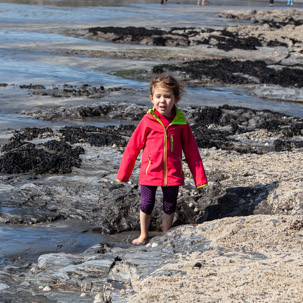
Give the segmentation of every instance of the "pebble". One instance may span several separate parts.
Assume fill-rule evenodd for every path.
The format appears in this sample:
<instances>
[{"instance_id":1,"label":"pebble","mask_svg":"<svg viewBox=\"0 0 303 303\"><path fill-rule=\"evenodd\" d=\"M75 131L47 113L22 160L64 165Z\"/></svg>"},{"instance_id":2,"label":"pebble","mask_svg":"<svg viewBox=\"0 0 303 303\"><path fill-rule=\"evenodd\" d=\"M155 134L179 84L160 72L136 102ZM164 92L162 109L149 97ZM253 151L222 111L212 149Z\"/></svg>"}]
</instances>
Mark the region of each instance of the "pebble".
<instances>
[{"instance_id":1,"label":"pebble","mask_svg":"<svg viewBox=\"0 0 303 303\"><path fill-rule=\"evenodd\" d=\"M92 287L92 283L90 282L83 282L81 285L81 290L83 293L88 292L90 292Z\"/></svg>"},{"instance_id":2,"label":"pebble","mask_svg":"<svg viewBox=\"0 0 303 303\"><path fill-rule=\"evenodd\" d=\"M51 287L49 286L45 286L42 290L45 292L47 292L51 291Z\"/></svg>"},{"instance_id":3,"label":"pebble","mask_svg":"<svg viewBox=\"0 0 303 303\"><path fill-rule=\"evenodd\" d=\"M154 243L156 242L152 243L151 247L154 248L158 246L158 243Z\"/></svg>"},{"instance_id":4,"label":"pebble","mask_svg":"<svg viewBox=\"0 0 303 303\"><path fill-rule=\"evenodd\" d=\"M104 301L102 295L99 293L95 296L94 303L103 303Z\"/></svg>"},{"instance_id":5,"label":"pebble","mask_svg":"<svg viewBox=\"0 0 303 303\"><path fill-rule=\"evenodd\" d=\"M8 285L4 283L0 283L0 291L4 290L10 287L8 286L10 285Z\"/></svg>"}]
</instances>

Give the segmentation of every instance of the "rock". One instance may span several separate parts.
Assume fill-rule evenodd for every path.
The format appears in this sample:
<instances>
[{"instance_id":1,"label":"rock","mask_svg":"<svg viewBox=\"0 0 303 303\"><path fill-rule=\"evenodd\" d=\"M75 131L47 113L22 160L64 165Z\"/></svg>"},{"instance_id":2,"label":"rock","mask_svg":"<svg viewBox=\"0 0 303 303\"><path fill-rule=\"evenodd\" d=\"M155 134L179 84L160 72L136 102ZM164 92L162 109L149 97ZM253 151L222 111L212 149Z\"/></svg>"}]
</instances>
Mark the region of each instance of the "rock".
<instances>
[{"instance_id":1,"label":"rock","mask_svg":"<svg viewBox=\"0 0 303 303\"><path fill-rule=\"evenodd\" d=\"M302 81L300 80L303 76L302 70L298 68L292 68L284 67L279 70L269 67L264 61L252 61L248 60L244 61L233 60L223 58L225 59L209 59L190 61L171 65L167 64L157 65L153 67L153 73L159 74L165 72L178 72L181 77L188 77L192 80L198 80L202 83L209 83L210 78L212 82L228 84L248 84L257 83L278 85L282 87L296 87L301 88Z\"/></svg>"},{"instance_id":2,"label":"rock","mask_svg":"<svg viewBox=\"0 0 303 303\"><path fill-rule=\"evenodd\" d=\"M70 265L74 265L83 262L83 260L81 257L73 255L74 254L58 253L49 253L51 254L46 254L39 256L38 261L38 267L40 270L43 269L52 268L52 269L56 268L63 267Z\"/></svg>"},{"instance_id":3,"label":"rock","mask_svg":"<svg viewBox=\"0 0 303 303\"><path fill-rule=\"evenodd\" d=\"M4 283L0 283L0 291L10 288L8 287L10 286Z\"/></svg>"},{"instance_id":4,"label":"rock","mask_svg":"<svg viewBox=\"0 0 303 303\"><path fill-rule=\"evenodd\" d=\"M111 298L110 294L109 294L106 292L102 293L99 293L95 296L94 303L108 303L112 302L112 298Z\"/></svg>"},{"instance_id":5,"label":"rock","mask_svg":"<svg viewBox=\"0 0 303 303\"><path fill-rule=\"evenodd\" d=\"M81 287L82 294L86 295L84 294L87 293L91 291L92 285L90 281L85 281L87 282L82 282Z\"/></svg>"},{"instance_id":6,"label":"rock","mask_svg":"<svg viewBox=\"0 0 303 303\"><path fill-rule=\"evenodd\" d=\"M104 303L103 296L101 294L98 294L95 296L94 303Z\"/></svg>"},{"instance_id":7,"label":"rock","mask_svg":"<svg viewBox=\"0 0 303 303\"><path fill-rule=\"evenodd\" d=\"M123 299L127 302L142 302L142 297L149 298L155 297L162 302L162 295L168 296L175 295L185 301L185 296L195 299L201 298L200 285L208 285L207 291L203 290L205 301L214 296L219 300L226 295L225 285L229 285L228 293L235 293L235 289L246 290L248 299L261 295L267 299L277 295L283 286L278 283L269 285L265 283L262 289L255 288L253 292L246 289L244 285L233 285L236 281L256 283L253 277L258 274L258 283L267 281L269 275L278 282L280 278L278 274L291 270L292 274L284 277L283 283L287 280L289 286L296 290L294 302L299 302L300 294L297 279L303 275L300 269L301 240L302 222L301 216L269 215L254 215L256 216L232 217L200 224L179 226L170 230L166 235L156 237L152 240L159 245L153 249L146 246L141 247L129 246L123 248L115 245L107 246L107 251L102 254L89 250L80 256L84 259L93 259L88 271L87 266L78 266L76 271L62 285L62 280L57 280L57 292L65 291L75 283L76 276L78 282L85 278L81 288L82 294L89 296L88 291L94 296L96 302L115 302ZM25 278L33 285L42 280L50 286L53 281L46 267L36 274L39 280L31 276ZM115 255L119 256L109 270L100 272L99 265ZM168 285L179 285L172 292ZM218 283L225 287L218 289ZM164 285L164 289L158 289Z\"/></svg>"}]
</instances>

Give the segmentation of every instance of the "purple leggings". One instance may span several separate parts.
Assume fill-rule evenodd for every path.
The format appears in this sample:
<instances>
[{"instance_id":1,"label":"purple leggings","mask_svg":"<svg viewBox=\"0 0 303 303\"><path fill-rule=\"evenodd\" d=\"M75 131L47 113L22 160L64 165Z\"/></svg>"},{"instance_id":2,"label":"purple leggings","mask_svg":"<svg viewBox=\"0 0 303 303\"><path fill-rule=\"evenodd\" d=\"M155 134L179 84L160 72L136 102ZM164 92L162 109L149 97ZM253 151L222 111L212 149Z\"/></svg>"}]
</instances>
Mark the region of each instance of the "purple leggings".
<instances>
[{"instance_id":1,"label":"purple leggings","mask_svg":"<svg viewBox=\"0 0 303 303\"><path fill-rule=\"evenodd\" d=\"M153 186L141 185L141 205L140 207L141 211L149 215L150 214L152 213L155 203L155 198L157 187L158 186ZM163 196L163 211L167 214L171 214L175 212L176 208L179 186L169 186L165 187L160 187L162 188Z\"/></svg>"}]
</instances>

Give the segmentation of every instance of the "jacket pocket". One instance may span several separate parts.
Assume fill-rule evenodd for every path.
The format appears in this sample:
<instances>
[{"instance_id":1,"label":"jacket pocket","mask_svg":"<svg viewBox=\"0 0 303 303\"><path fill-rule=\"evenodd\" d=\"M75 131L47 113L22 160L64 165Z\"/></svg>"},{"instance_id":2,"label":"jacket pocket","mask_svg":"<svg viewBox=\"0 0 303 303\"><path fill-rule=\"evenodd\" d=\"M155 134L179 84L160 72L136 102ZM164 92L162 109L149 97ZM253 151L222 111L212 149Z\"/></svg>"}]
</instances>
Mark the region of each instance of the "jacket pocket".
<instances>
[{"instance_id":1,"label":"jacket pocket","mask_svg":"<svg viewBox=\"0 0 303 303\"><path fill-rule=\"evenodd\" d=\"M148 156L148 163L146 169L146 175L148 175L148 173L150 166L152 162L151 161L150 156Z\"/></svg>"}]
</instances>

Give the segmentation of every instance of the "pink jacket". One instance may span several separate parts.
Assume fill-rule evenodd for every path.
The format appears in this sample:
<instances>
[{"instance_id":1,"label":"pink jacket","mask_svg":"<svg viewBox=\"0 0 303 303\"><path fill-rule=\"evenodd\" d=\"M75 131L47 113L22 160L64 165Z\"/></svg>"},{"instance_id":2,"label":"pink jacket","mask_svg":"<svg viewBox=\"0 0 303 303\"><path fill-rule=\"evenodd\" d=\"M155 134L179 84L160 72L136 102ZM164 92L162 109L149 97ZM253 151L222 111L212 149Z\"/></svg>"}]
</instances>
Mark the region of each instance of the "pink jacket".
<instances>
[{"instance_id":1,"label":"pink jacket","mask_svg":"<svg viewBox=\"0 0 303 303\"><path fill-rule=\"evenodd\" d=\"M139 185L162 186L171 186L184 185L184 175L182 167L182 149L184 154L197 188L199 188L207 185L207 180L197 145L189 125L181 110L176 107L176 115L174 119L166 129L163 124L155 114L154 109L150 109L137 126L126 147L117 176L117 181L122 182L127 182L134 168L136 160L141 150L143 150L139 180Z\"/></svg>"}]
</instances>

